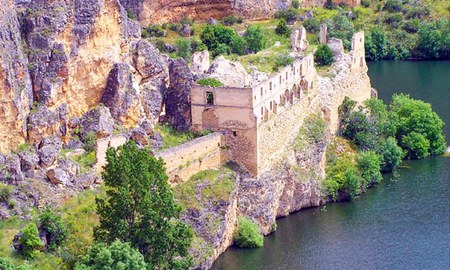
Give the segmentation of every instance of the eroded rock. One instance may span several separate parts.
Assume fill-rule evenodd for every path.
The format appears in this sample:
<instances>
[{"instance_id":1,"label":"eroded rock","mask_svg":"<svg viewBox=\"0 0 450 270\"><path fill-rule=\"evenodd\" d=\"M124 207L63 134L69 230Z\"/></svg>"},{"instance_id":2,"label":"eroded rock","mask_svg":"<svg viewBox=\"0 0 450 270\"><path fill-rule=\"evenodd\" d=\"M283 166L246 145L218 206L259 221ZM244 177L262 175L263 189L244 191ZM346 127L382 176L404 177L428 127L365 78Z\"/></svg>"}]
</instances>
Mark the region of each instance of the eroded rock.
<instances>
[{"instance_id":1,"label":"eroded rock","mask_svg":"<svg viewBox=\"0 0 450 270\"><path fill-rule=\"evenodd\" d=\"M101 138L111 135L114 129L114 121L108 108L103 106L98 106L98 107L87 112L80 120L81 132L80 134L82 138L86 138L87 133L95 133L97 137Z\"/></svg>"},{"instance_id":2,"label":"eroded rock","mask_svg":"<svg viewBox=\"0 0 450 270\"><path fill-rule=\"evenodd\" d=\"M196 52L191 56L191 71L196 74L203 74L207 72L210 66L210 63L209 56L210 58L209 51L205 50L206 51Z\"/></svg>"},{"instance_id":3,"label":"eroded rock","mask_svg":"<svg viewBox=\"0 0 450 270\"><path fill-rule=\"evenodd\" d=\"M247 72L241 63L225 59L223 56L218 56L214 61L208 71L207 77L214 78L218 79L221 82L226 86L233 87L240 87L249 86L250 82L249 76Z\"/></svg>"}]
</instances>

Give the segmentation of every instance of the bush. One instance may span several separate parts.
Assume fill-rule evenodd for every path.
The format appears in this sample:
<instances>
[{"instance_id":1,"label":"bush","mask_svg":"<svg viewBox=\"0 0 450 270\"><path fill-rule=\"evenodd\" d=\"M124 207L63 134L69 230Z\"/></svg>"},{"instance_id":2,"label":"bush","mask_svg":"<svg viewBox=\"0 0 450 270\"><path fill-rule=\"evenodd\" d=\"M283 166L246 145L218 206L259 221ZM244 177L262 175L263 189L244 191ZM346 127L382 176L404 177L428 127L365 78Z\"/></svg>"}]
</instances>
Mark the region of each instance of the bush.
<instances>
[{"instance_id":1,"label":"bush","mask_svg":"<svg viewBox=\"0 0 450 270\"><path fill-rule=\"evenodd\" d=\"M352 199L361 193L361 178L359 174L358 170L354 164L350 160L346 158L342 158L337 160L333 165L327 168L327 175L325 181L325 185L327 192L328 196L334 201L347 201Z\"/></svg>"},{"instance_id":2,"label":"bush","mask_svg":"<svg viewBox=\"0 0 450 270\"><path fill-rule=\"evenodd\" d=\"M303 23L303 25L308 32L313 33L318 33L320 30L320 21L316 18L313 17L313 18L306 19Z\"/></svg>"},{"instance_id":3,"label":"bush","mask_svg":"<svg viewBox=\"0 0 450 270\"><path fill-rule=\"evenodd\" d=\"M227 26L231 26L235 24L239 24L243 22L243 18L241 17L237 17L232 15L230 16L225 17L221 20L222 24L223 24Z\"/></svg>"},{"instance_id":4,"label":"bush","mask_svg":"<svg viewBox=\"0 0 450 270\"><path fill-rule=\"evenodd\" d=\"M226 27L222 25L213 25L207 24L203 30L200 36L201 40L206 46L210 52L212 52L213 57L222 54L228 54L233 41L237 35L233 29Z\"/></svg>"},{"instance_id":5,"label":"bush","mask_svg":"<svg viewBox=\"0 0 450 270\"><path fill-rule=\"evenodd\" d=\"M285 54L276 56L274 62L274 66L272 67L273 71L278 71L279 69L289 65L293 63L294 59L292 56Z\"/></svg>"},{"instance_id":6,"label":"bush","mask_svg":"<svg viewBox=\"0 0 450 270\"><path fill-rule=\"evenodd\" d=\"M407 153L408 158L421 158L429 154L436 155L440 155L444 153L446 143L442 131L444 123L437 114L437 113L433 111L430 104L419 100L415 100L406 95L401 94L399 95L394 95L390 106L391 108L391 112L396 115L397 119L396 120L397 125L396 136L398 141L401 142L401 146ZM424 149L428 144L428 148L426 154ZM417 133L413 135L407 136L412 132Z\"/></svg>"},{"instance_id":7,"label":"bush","mask_svg":"<svg viewBox=\"0 0 450 270\"><path fill-rule=\"evenodd\" d=\"M364 7L368 8L370 5L371 1L369 0L362 0L361 3Z\"/></svg>"},{"instance_id":8,"label":"bush","mask_svg":"<svg viewBox=\"0 0 450 270\"><path fill-rule=\"evenodd\" d=\"M403 22L402 29L409 33L413 34L417 32L418 32L420 25L420 20L418 19L414 19L412 20Z\"/></svg>"},{"instance_id":9,"label":"bush","mask_svg":"<svg viewBox=\"0 0 450 270\"><path fill-rule=\"evenodd\" d=\"M298 0L293 0L291 3L292 8L298 9L300 6L300 1Z\"/></svg>"},{"instance_id":10,"label":"bush","mask_svg":"<svg viewBox=\"0 0 450 270\"><path fill-rule=\"evenodd\" d=\"M219 45L211 51L213 57L216 57L220 55L228 55L231 51L230 47L228 45L221 43Z\"/></svg>"},{"instance_id":11,"label":"bush","mask_svg":"<svg viewBox=\"0 0 450 270\"><path fill-rule=\"evenodd\" d=\"M265 39L262 28L258 26L256 26L250 25L247 29L245 37L245 40L249 50L250 51L255 53L260 51L264 48L265 44Z\"/></svg>"},{"instance_id":12,"label":"bush","mask_svg":"<svg viewBox=\"0 0 450 270\"><path fill-rule=\"evenodd\" d=\"M327 126L325 121L322 116L318 113L314 114L311 114L306 117L303 124L301 131L300 131L310 142L317 143L324 140L325 138Z\"/></svg>"},{"instance_id":13,"label":"bush","mask_svg":"<svg viewBox=\"0 0 450 270\"><path fill-rule=\"evenodd\" d=\"M382 176L380 171L381 169L380 164L381 166L381 158L376 152L372 151L368 151L366 152L362 152L358 157L358 168L361 173L361 175L364 180L363 187L369 187L374 185L378 183L382 180Z\"/></svg>"},{"instance_id":14,"label":"bush","mask_svg":"<svg viewBox=\"0 0 450 270\"><path fill-rule=\"evenodd\" d=\"M197 84L204 86L219 87L223 86L223 83L218 80L219 79L213 78L204 78L197 80Z\"/></svg>"},{"instance_id":15,"label":"bush","mask_svg":"<svg viewBox=\"0 0 450 270\"><path fill-rule=\"evenodd\" d=\"M8 202L10 196L12 192L12 186L6 185L8 184L0 183L0 203L4 202Z\"/></svg>"},{"instance_id":16,"label":"bush","mask_svg":"<svg viewBox=\"0 0 450 270\"><path fill-rule=\"evenodd\" d=\"M146 31L142 33L142 35L144 38L153 37L163 37L166 35L166 31L159 25L150 25L142 30Z\"/></svg>"},{"instance_id":17,"label":"bush","mask_svg":"<svg viewBox=\"0 0 450 270\"><path fill-rule=\"evenodd\" d=\"M17 251L26 258L31 258L35 257L40 249L42 249L43 245L39 237L38 231L37 227L35 223L29 223L21 232L22 234L18 240L19 246Z\"/></svg>"},{"instance_id":18,"label":"bush","mask_svg":"<svg viewBox=\"0 0 450 270\"><path fill-rule=\"evenodd\" d=\"M275 30L275 31L278 35L285 36L289 36L290 32L290 31L288 27L285 19L283 17L279 22Z\"/></svg>"},{"instance_id":19,"label":"bush","mask_svg":"<svg viewBox=\"0 0 450 270\"><path fill-rule=\"evenodd\" d=\"M233 37L233 38L231 46L231 52L238 55L243 55L246 53L248 45L246 39L238 35L237 35Z\"/></svg>"},{"instance_id":20,"label":"bush","mask_svg":"<svg viewBox=\"0 0 450 270\"><path fill-rule=\"evenodd\" d=\"M387 140L381 142L378 147L377 152L381 157L381 170L384 172L388 172L392 171L400 165L403 157L403 153L402 148L398 146L396 141L394 137L390 137L386 139Z\"/></svg>"},{"instance_id":21,"label":"bush","mask_svg":"<svg viewBox=\"0 0 450 270\"><path fill-rule=\"evenodd\" d=\"M41 231L45 232L45 236L47 241L47 250L51 251L55 250L57 246L61 245L62 242L66 239L68 231L66 225L62 222L61 218L49 209L45 209L39 216L40 226Z\"/></svg>"},{"instance_id":22,"label":"bush","mask_svg":"<svg viewBox=\"0 0 450 270\"><path fill-rule=\"evenodd\" d=\"M178 49L177 52L177 56L184 59L188 64L190 62L191 52L191 44L189 39L185 38L179 38L177 39L176 40L176 45Z\"/></svg>"},{"instance_id":23,"label":"bush","mask_svg":"<svg viewBox=\"0 0 450 270\"><path fill-rule=\"evenodd\" d=\"M13 264L11 260L7 258L4 258L0 257L0 270L32 270L32 268L26 264L21 265L17 267Z\"/></svg>"},{"instance_id":24,"label":"bush","mask_svg":"<svg viewBox=\"0 0 450 270\"><path fill-rule=\"evenodd\" d=\"M258 225L253 221L249 219L241 216L238 220L238 226L235 233L234 238L235 243L240 247L245 248L249 248L262 247L264 242L264 238L260 231Z\"/></svg>"},{"instance_id":25,"label":"bush","mask_svg":"<svg viewBox=\"0 0 450 270\"><path fill-rule=\"evenodd\" d=\"M116 269L139 270L145 270L147 267L142 254L137 250L131 247L129 243L123 243L117 240L110 245L106 245L105 243L98 243L92 246L84 257L75 266L75 270L93 270Z\"/></svg>"},{"instance_id":26,"label":"bush","mask_svg":"<svg viewBox=\"0 0 450 270\"><path fill-rule=\"evenodd\" d=\"M366 58L372 60L380 60L385 58L387 54L388 50L387 37L385 32L382 27L377 27L375 28L374 28L370 31L366 32L365 39L365 44Z\"/></svg>"},{"instance_id":27,"label":"bush","mask_svg":"<svg viewBox=\"0 0 450 270\"><path fill-rule=\"evenodd\" d=\"M420 26L418 31L418 35L419 39L417 45L417 49L419 56L425 59L434 59L439 57L441 36L439 31L433 23L424 22Z\"/></svg>"},{"instance_id":28,"label":"bush","mask_svg":"<svg viewBox=\"0 0 450 270\"><path fill-rule=\"evenodd\" d=\"M293 8L288 8L290 9L287 9L276 12L274 17L277 19L283 19L287 22L291 23L295 22L298 18L299 12L298 10Z\"/></svg>"},{"instance_id":29,"label":"bush","mask_svg":"<svg viewBox=\"0 0 450 270\"><path fill-rule=\"evenodd\" d=\"M400 14L387 14L384 19L384 22L389 25L393 28L395 29L399 27L400 26L402 21L403 21L403 16Z\"/></svg>"},{"instance_id":30,"label":"bush","mask_svg":"<svg viewBox=\"0 0 450 270\"><path fill-rule=\"evenodd\" d=\"M314 59L315 63L319 66L324 66L331 65L333 62L333 55L331 50L328 45L324 44L318 46L316 51L314 54Z\"/></svg>"},{"instance_id":31,"label":"bush","mask_svg":"<svg viewBox=\"0 0 450 270\"><path fill-rule=\"evenodd\" d=\"M406 157L412 159L420 159L425 157L429 155L430 142L429 141L425 136L414 131L403 137L401 143L402 147L406 150Z\"/></svg>"},{"instance_id":32,"label":"bush","mask_svg":"<svg viewBox=\"0 0 450 270\"><path fill-rule=\"evenodd\" d=\"M402 9L402 4L401 0L387 0L384 5L382 9L391 13L396 12L400 12Z\"/></svg>"},{"instance_id":33,"label":"bush","mask_svg":"<svg viewBox=\"0 0 450 270\"><path fill-rule=\"evenodd\" d=\"M335 16L330 20L327 21L328 33L330 38L337 38L342 40L345 49L350 50L351 48L351 40L354 33L354 27L352 21L342 12L341 12Z\"/></svg>"},{"instance_id":34,"label":"bush","mask_svg":"<svg viewBox=\"0 0 450 270\"><path fill-rule=\"evenodd\" d=\"M96 133L91 131L92 132L88 132L83 139L84 147L85 151L87 152L91 152L95 151L96 143L97 138Z\"/></svg>"}]
</instances>

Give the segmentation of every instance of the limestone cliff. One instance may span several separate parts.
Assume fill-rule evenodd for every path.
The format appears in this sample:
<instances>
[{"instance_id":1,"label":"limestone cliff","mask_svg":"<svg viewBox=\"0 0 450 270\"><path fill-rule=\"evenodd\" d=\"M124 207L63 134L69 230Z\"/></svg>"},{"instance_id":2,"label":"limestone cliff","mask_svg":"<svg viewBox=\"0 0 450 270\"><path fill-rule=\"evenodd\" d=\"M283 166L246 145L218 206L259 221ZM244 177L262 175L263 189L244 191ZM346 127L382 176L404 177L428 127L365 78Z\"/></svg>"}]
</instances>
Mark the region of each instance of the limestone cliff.
<instances>
[{"instance_id":1,"label":"limestone cliff","mask_svg":"<svg viewBox=\"0 0 450 270\"><path fill-rule=\"evenodd\" d=\"M291 6L291 0L182 0L178 1L164 0L119 0L132 16L137 16L142 26L146 26L149 24L160 24L166 22L180 21L184 17L188 17L197 20L207 20L211 18L219 19L231 15L243 16L247 19L267 19L274 15L277 11L285 9ZM306 1L300 1L303 7L324 6L327 0L308 0ZM360 0L333 0L332 2L336 4L343 4L351 6L355 6L360 4Z\"/></svg>"},{"instance_id":2,"label":"limestone cliff","mask_svg":"<svg viewBox=\"0 0 450 270\"><path fill-rule=\"evenodd\" d=\"M1 103L0 114L0 152L6 152L14 148L19 144L25 142L26 136L26 118L32 102L32 90L30 77L28 73L28 62L22 46L20 31L20 27L12 0L0 0L0 99Z\"/></svg>"}]
</instances>

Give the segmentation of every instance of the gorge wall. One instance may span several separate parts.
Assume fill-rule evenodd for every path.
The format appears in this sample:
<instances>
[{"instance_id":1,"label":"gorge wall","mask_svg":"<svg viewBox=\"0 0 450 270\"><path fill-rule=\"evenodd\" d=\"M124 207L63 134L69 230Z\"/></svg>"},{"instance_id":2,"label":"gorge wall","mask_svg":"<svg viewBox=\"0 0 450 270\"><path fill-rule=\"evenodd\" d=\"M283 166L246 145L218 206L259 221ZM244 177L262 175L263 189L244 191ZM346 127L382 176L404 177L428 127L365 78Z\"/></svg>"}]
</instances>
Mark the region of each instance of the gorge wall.
<instances>
[{"instance_id":1,"label":"gorge wall","mask_svg":"<svg viewBox=\"0 0 450 270\"><path fill-rule=\"evenodd\" d=\"M133 16L137 16L142 26L146 26L149 24L160 24L166 22L172 22L179 21L184 17L188 17L197 20L207 20L211 18L219 19L231 15L241 16L247 19L266 19L272 17L276 12L291 7L292 0L183 0L179 1L161 0L156 1L150 0L119 0L122 4ZM311 7L324 6L327 0L307 0L305 1L300 1L302 7ZM360 4L360 0L331 0L334 4L338 5L342 3L349 6L355 6Z\"/></svg>"}]
</instances>

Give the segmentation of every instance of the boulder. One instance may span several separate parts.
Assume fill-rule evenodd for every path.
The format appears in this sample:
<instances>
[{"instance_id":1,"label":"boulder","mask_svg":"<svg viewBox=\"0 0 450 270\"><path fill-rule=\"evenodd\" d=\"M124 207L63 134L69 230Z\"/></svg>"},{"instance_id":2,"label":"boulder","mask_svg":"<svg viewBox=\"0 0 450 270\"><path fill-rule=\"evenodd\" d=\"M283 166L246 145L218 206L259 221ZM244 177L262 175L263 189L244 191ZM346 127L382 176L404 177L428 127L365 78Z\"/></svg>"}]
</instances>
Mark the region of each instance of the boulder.
<instances>
[{"instance_id":1,"label":"boulder","mask_svg":"<svg viewBox=\"0 0 450 270\"><path fill-rule=\"evenodd\" d=\"M19 156L15 154L10 154L6 155L0 155L0 182L2 182L12 184L19 184L24 178L24 177L21 170L21 165Z\"/></svg>"},{"instance_id":2,"label":"boulder","mask_svg":"<svg viewBox=\"0 0 450 270\"><path fill-rule=\"evenodd\" d=\"M20 163L22 172L24 173L26 177L33 177L34 175L34 170L36 170L39 166L39 162L40 160L38 155L34 149L33 150L27 151L22 151L18 153L18 155L20 159Z\"/></svg>"},{"instance_id":3,"label":"boulder","mask_svg":"<svg viewBox=\"0 0 450 270\"><path fill-rule=\"evenodd\" d=\"M100 106L96 108L89 111L82 117L80 121L81 129L81 134L80 134L83 139L86 138L86 134L93 132L99 137L106 137L112 134L114 127L114 121L108 108L103 106Z\"/></svg>"},{"instance_id":4,"label":"boulder","mask_svg":"<svg viewBox=\"0 0 450 270\"><path fill-rule=\"evenodd\" d=\"M143 78L153 77L163 72L167 69L167 63L156 48L149 42L145 40L140 40L136 43L132 43L132 48L134 52L133 56L133 60L136 69Z\"/></svg>"},{"instance_id":5,"label":"boulder","mask_svg":"<svg viewBox=\"0 0 450 270\"><path fill-rule=\"evenodd\" d=\"M144 128L140 127L138 127L132 130L132 132L131 139L141 146L145 146L149 144L149 138Z\"/></svg>"},{"instance_id":6,"label":"boulder","mask_svg":"<svg viewBox=\"0 0 450 270\"><path fill-rule=\"evenodd\" d=\"M190 37L191 35L191 28L189 24L184 24L181 30L180 34L185 37Z\"/></svg>"},{"instance_id":7,"label":"boulder","mask_svg":"<svg viewBox=\"0 0 450 270\"><path fill-rule=\"evenodd\" d=\"M55 168L57 169L51 169L46 172L48 178L53 184L58 185L66 185L69 181L69 175L63 170L59 168Z\"/></svg>"},{"instance_id":8,"label":"boulder","mask_svg":"<svg viewBox=\"0 0 450 270\"><path fill-rule=\"evenodd\" d=\"M344 53L344 49L342 40L334 38L330 38L327 43L333 54L333 60L336 61L340 59Z\"/></svg>"},{"instance_id":9,"label":"boulder","mask_svg":"<svg viewBox=\"0 0 450 270\"><path fill-rule=\"evenodd\" d=\"M60 138L56 136L52 136L54 137L49 137L45 138L42 141L39 146L38 154L40 161L40 165L43 167L48 167L52 165L56 160L59 155L59 151L60 151L62 146L62 142Z\"/></svg>"},{"instance_id":10,"label":"boulder","mask_svg":"<svg viewBox=\"0 0 450 270\"><path fill-rule=\"evenodd\" d=\"M241 63L225 59L223 56L218 56L212 64L208 71L207 77L215 78L222 82L225 86L234 87L240 87L249 86L251 81L249 76L247 72Z\"/></svg>"},{"instance_id":11,"label":"boulder","mask_svg":"<svg viewBox=\"0 0 450 270\"><path fill-rule=\"evenodd\" d=\"M73 149L84 148L84 143L79 140L70 139L67 144L66 147L70 149Z\"/></svg>"},{"instance_id":12,"label":"boulder","mask_svg":"<svg viewBox=\"0 0 450 270\"><path fill-rule=\"evenodd\" d=\"M211 25L218 25L219 23L219 21L213 18L209 18L211 19L208 19L207 23Z\"/></svg>"},{"instance_id":13,"label":"boulder","mask_svg":"<svg viewBox=\"0 0 450 270\"><path fill-rule=\"evenodd\" d=\"M93 185L98 184L101 182L101 178L97 175L96 174L91 172L87 172L87 173L80 174L75 177L73 182L75 187L81 189L86 189L93 186Z\"/></svg>"},{"instance_id":14,"label":"boulder","mask_svg":"<svg viewBox=\"0 0 450 270\"><path fill-rule=\"evenodd\" d=\"M140 124L140 128L141 126L145 131L147 135L152 135L154 131L154 127L152 123L150 121L146 120L144 121Z\"/></svg>"},{"instance_id":15,"label":"boulder","mask_svg":"<svg viewBox=\"0 0 450 270\"><path fill-rule=\"evenodd\" d=\"M144 114L141 104L139 93L139 83L140 79L134 77L136 72L132 67L125 63L116 63L108 76L107 85L101 99L101 102L110 109L112 117L119 123L131 126L136 125L143 116Z\"/></svg>"},{"instance_id":16,"label":"boulder","mask_svg":"<svg viewBox=\"0 0 450 270\"><path fill-rule=\"evenodd\" d=\"M193 83L194 83L193 76L184 59L176 59L170 63L169 67L170 81L169 87L164 96L164 102L166 110L166 119L178 130L186 130L190 128L192 122L191 117L191 105L190 94Z\"/></svg>"},{"instance_id":17,"label":"boulder","mask_svg":"<svg viewBox=\"0 0 450 270\"><path fill-rule=\"evenodd\" d=\"M210 56L208 50L206 50L199 52L195 52L191 57L191 71L194 73L199 74L203 74L208 71L208 70L210 66Z\"/></svg>"},{"instance_id":18,"label":"boulder","mask_svg":"<svg viewBox=\"0 0 450 270\"><path fill-rule=\"evenodd\" d=\"M63 136L67 134L68 108L66 104L63 104L52 110L41 104L36 106L29 114L27 128L29 142L33 144L38 144L44 137L56 135L59 136Z\"/></svg>"}]
</instances>

